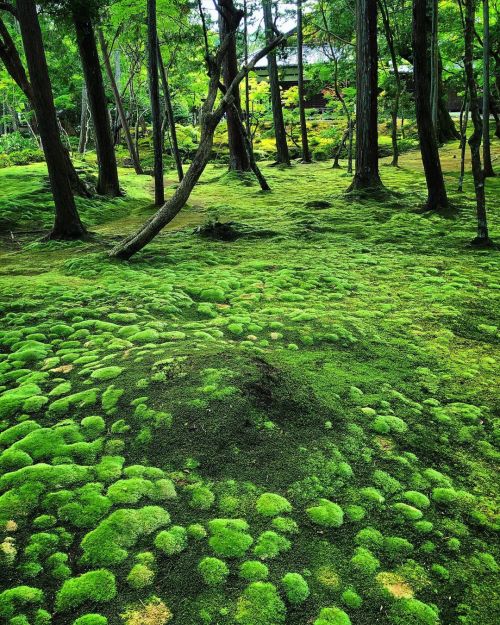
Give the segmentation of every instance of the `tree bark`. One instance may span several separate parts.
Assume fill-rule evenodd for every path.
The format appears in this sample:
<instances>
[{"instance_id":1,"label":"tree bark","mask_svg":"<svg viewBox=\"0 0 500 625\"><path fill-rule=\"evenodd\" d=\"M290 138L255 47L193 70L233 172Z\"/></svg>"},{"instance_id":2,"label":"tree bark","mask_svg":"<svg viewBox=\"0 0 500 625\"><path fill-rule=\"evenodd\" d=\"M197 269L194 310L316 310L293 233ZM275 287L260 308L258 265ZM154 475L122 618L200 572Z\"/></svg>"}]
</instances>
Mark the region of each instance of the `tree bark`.
<instances>
[{"instance_id":1,"label":"tree bark","mask_svg":"<svg viewBox=\"0 0 500 625\"><path fill-rule=\"evenodd\" d=\"M299 111L301 132L302 158L302 163L311 163L311 157L309 148L305 110L304 76L303 57L303 21L302 0L297 0L297 54L298 76L298 85Z\"/></svg>"},{"instance_id":2,"label":"tree bark","mask_svg":"<svg viewBox=\"0 0 500 625\"><path fill-rule=\"evenodd\" d=\"M377 75L378 71L377 40L377 4L375 0L358 0L356 4L356 104L356 169L354 179L347 192L355 192L360 191L367 192L371 190L380 191L383 187L379 174L378 163L378 110L377 106L378 86Z\"/></svg>"},{"instance_id":3,"label":"tree bark","mask_svg":"<svg viewBox=\"0 0 500 625\"><path fill-rule=\"evenodd\" d=\"M460 115L460 127L461 131L460 148L461 160L459 182L457 190L459 192L463 192L463 185L465 170L465 159L467 140L467 131L469 111L469 105L468 90L466 89Z\"/></svg>"},{"instance_id":4,"label":"tree bark","mask_svg":"<svg viewBox=\"0 0 500 625\"><path fill-rule=\"evenodd\" d=\"M479 109L477 87L473 65L473 48L475 5L475 0L465 0L465 15L464 34L465 44L464 63L467 81L467 85L470 96L470 110L473 127L473 131L468 141L471 153L471 161L475 192L477 221L477 237L473 240L473 244L484 246L492 245L489 237L486 208L484 174L481 164L481 155L480 151L482 132L482 122Z\"/></svg>"},{"instance_id":5,"label":"tree bark","mask_svg":"<svg viewBox=\"0 0 500 625\"><path fill-rule=\"evenodd\" d=\"M435 127L432 122L432 116L430 98L430 88L431 80L430 73L429 44L430 26L427 11L427 0L413 0L413 60L414 70L416 114L421 154L425 173L428 192L428 198L425 206L426 210L446 211L449 207L441 166Z\"/></svg>"},{"instance_id":6,"label":"tree bark","mask_svg":"<svg viewBox=\"0 0 500 625\"><path fill-rule=\"evenodd\" d=\"M278 72L278 68L275 51L274 50L269 53L267 57L271 99L277 154L276 160L278 164L290 165L290 160L286 137L286 132L284 123L280 88ZM272 0L263 0L264 21L266 38L266 44L272 40L274 31L274 26L272 12Z\"/></svg>"},{"instance_id":7,"label":"tree bark","mask_svg":"<svg viewBox=\"0 0 500 625\"><path fill-rule=\"evenodd\" d=\"M483 101L482 106L483 128L483 168L485 177L493 177L495 174L493 168L491 156L490 133L489 116L490 118L490 45L489 22L489 0L482 0L483 8Z\"/></svg>"},{"instance_id":8,"label":"tree bark","mask_svg":"<svg viewBox=\"0 0 500 625\"><path fill-rule=\"evenodd\" d=\"M160 206L165 202L164 185L164 178L162 144L161 114L160 103L159 81L158 58L158 36L157 31L156 0L147 0L148 47L148 71L152 126L154 161L154 173L155 205Z\"/></svg>"},{"instance_id":9,"label":"tree bark","mask_svg":"<svg viewBox=\"0 0 500 625\"><path fill-rule=\"evenodd\" d=\"M88 103L87 90L85 82L83 82L82 89L81 105L80 128L80 133L78 150L80 154L84 154L86 150L87 143L88 137Z\"/></svg>"},{"instance_id":10,"label":"tree bark","mask_svg":"<svg viewBox=\"0 0 500 625\"><path fill-rule=\"evenodd\" d=\"M396 91L391 109L391 137L393 152L392 166L398 167L399 152L398 145L397 134L399 111L399 104L401 96L402 87L395 49L393 32L391 27L387 7L385 0L379 0L379 6L384 28L385 36L391 58L396 84Z\"/></svg>"},{"instance_id":11,"label":"tree bark","mask_svg":"<svg viewBox=\"0 0 500 625\"><path fill-rule=\"evenodd\" d=\"M165 103L165 107L166 117L169 125L172 150L176 166L179 182L181 182L184 176L182 160L178 144L177 133L176 129L169 84L161 52L160 46L158 43L158 61Z\"/></svg>"},{"instance_id":12,"label":"tree bark","mask_svg":"<svg viewBox=\"0 0 500 625\"><path fill-rule=\"evenodd\" d=\"M77 42L86 84L95 137L99 171L97 189L99 194L115 197L121 195L119 184L117 166L112 137L106 98L95 34L91 17L87 8L81 2L73 12L73 22L75 27Z\"/></svg>"},{"instance_id":13,"label":"tree bark","mask_svg":"<svg viewBox=\"0 0 500 625\"><path fill-rule=\"evenodd\" d=\"M219 16L219 30L221 42L229 33L233 33L222 68L223 83L226 88L231 84L238 72L238 68L235 23L241 21L241 14L236 10L233 0L223 0L219 2L221 9ZM242 117L240 91L234 94L235 107L230 107L226 113L229 153L229 170L243 172L251 169L244 139L241 133L239 121Z\"/></svg>"},{"instance_id":14,"label":"tree bark","mask_svg":"<svg viewBox=\"0 0 500 625\"><path fill-rule=\"evenodd\" d=\"M101 29L98 29L98 36L101 48L106 71L113 93L120 121L125 137L129 153L135 172L139 175L144 174L135 147L121 97L115 77L111 65L106 43Z\"/></svg>"},{"instance_id":15,"label":"tree bark","mask_svg":"<svg viewBox=\"0 0 500 625\"><path fill-rule=\"evenodd\" d=\"M461 138L457 129L448 109L447 96L445 90L442 76L443 72L443 67L441 54L438 52L438 84L437 121L437 138L439 143L444 143Z\"/></svg>"},{"instance_id":16,"label":"tree bark","mask_svg":"<svg viewBox=\"0 0 500 625\"><path fill-rule=\"evenodd\" d=\"M16 4L19 23L30 77L33 96L33 102L47 165L55 207L55 219L53 228L47 238L54 239L75 239L83 237L86 231L79 217L74 198L68 174L67 161L60 137L55 106L53 99L52 90L35 0L18 0Z\"/></svg>"}]
</instances>

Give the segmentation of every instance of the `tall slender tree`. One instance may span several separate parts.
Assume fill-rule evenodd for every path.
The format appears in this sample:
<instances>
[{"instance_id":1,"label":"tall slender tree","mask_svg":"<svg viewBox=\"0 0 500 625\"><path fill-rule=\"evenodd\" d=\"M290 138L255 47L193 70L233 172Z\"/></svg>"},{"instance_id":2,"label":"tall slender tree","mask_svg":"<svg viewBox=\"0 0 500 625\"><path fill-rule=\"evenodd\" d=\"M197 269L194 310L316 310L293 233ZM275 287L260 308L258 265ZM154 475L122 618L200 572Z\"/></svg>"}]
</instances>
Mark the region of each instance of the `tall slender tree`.
<instances>
[{"instance_id":1,"label":"tall slender tree","mask_svg":"<svg viewBox=\"0 0 500 625\"><path fill-rule=\"evenodd\" d=\"M383 187L379 174L378 159L378 108L377 104L378 86L377 5L376 0L357 0L356 5L356 163L354 179L348 191L353 192L359 192L380 191Z\"/></svg>"},{"instance_id":2,"label":"tall slender tree","mask_svg":"<svg viewBox=\"0 0 500 625\"><path fill-rule=\"evenodd\" d=\"M489 236L486 206L484 172L481 165L481 152L482 122L479 109L479 102L476 79L474 74L473 57L474 22L476 5L475 0L465 0L464 31L465 48L464 53L464 63L468 90L470 95L470 109L473 131L468 141L471 153L471 164L476 200L477 228L477 236L471 243L480 246L490 246L492 243Z\"/></svg>"},{"instance_id":3,"label":"tall slender tree","mask_svg":"<svg viewBox=\"0 0 500 625\"><path fill-rule=\"evenodd\" d=\"M491 177L495 175L493 168L491 156L490 133L490 126L489 122L490 112L490 53L489 0L482 0L483 16L483 98L482 102L483 124L483 168L485 177Z\"/></svg>"},{"instance_id":4,"label":"tall slender tree","mask_svg":"<svg viewBox=\"0 0 500 625\"><path fill-rule=\"evenodd\" d=\"M73 0L72 7L72 17L76 33L76 37L88 94L89 106L91 113L96 144L99 171L97 189L99 194L115 197L121 195L119 184L118 174L105 91L93 22L92 3L83 2L79 0Z\"/></svg>"},{"instance_id":5,"label":"tall slender tree","mask_svg":"<svg viewBox=\"0 0 500 625\"><path fill-rule=\"evenodd\" d=\"M449 205L441 167L435 126L432 122L432 116L430 94L431 81L430 68L430 23L428 10L428 2L433 0L413 0L413 55L416 115L422 160L425 173L428 192L428 198L425 206L426 210L445 211L449 209Z\"/></svg>"},{"instance_id":6,"label":"tall slender tree","mask_svg":"<svg viewBox=\"0 0 500 625\"><path fill-rule=\"evenodd\" d=\"M305 108L304 70L303 55L303 15L302 0L297 0L297 58L299 111L301 132L302 158L302 163L311 163L311 157L309 148Z\"/></svg>"},{"instance_id":7,"label":"tall slender tree","mask_svg":"<svg viewBox=\"0 0 500 625\"><path fill-rule=\"evenodd\" d=\"M233 26L241 21L241 13L235 7L233 0L220 0L219 27L221 41L229 34L231 38L223 64L222 71L223 83L226 88L231 84L238 72L236 37L237 30ZM233 171L250 171L250 164L244 140L240 130L240 120L243 119L239 89L234 95L234 107L230 107L226 113L229 151L229 169Z\"/></svg>"},{"instance_id":8,"label":"tall slender tree","mask_svg":"<svg viewBox=\"0 0 500 625\"><path fill-rule=\"evenodd\" d=\"M158 43L156 5L156 0L147 0L148 47L148 71L152 125L154 160L154 171L155 205L162 206L165 200L164 187L164 178L162 146L162 129L159 84L158 53Z\"/></svg>"},{"instance_id":9,"label":"tall slender tree","mask_svg":"<svg viewBox=\"0 0 500 625\"><path fill-rule=\"evenodd\" d=\"M278 164L290 165L290 160L286 136L286 132L284 122L276 54L274 48L267 56L269 78L273 119L277 156L276 160ZM272 0L263 0L264 23L265 27L266 41L269 44L273 39L275 32L272 7Z\"/></svg>"},{"instance_id":10,"label":"tall slender tree","mask_svg":"<svg viewBox=\"0 0 500 625\"><path fill-rule=\"evenodd\" d=\"M83 237L86 231L80 219L76 206L67 169L67 162L61 141L49 74L35 0L17 0L16 7L31 83L33 101L43 148L47 165L55 207L55 218L54 225L47 238L52 239L74 239Z\"/></svg>"}]
</instances>

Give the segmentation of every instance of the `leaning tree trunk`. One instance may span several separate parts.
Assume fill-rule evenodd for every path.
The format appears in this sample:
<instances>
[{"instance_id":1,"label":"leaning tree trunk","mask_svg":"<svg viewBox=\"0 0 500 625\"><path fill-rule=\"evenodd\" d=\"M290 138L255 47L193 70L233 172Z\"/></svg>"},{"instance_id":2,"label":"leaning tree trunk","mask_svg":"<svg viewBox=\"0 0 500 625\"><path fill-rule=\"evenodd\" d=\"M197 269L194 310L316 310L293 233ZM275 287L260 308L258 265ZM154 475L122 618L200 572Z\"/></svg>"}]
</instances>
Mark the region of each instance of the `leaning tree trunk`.
<instances>
[{"instance_id":1,"label":"leaning tree trunk","mask_svg":"<svg viewBox=\"0 0 500 625\"><path fill-rule=\"evenodd\" d=\"M470 96L470 110L473 127L473 131L469 139L469 144L471 152L471 162L476 200L477 224L477 236L472 243L481 246L488 246L492 244L489 237L486 208L484 173L481 164L481 155L480 151L482 132L482 122L479 109L477 86L473 66L473 48L475 5L475 0L465 0L465 17L464 34L465 44L464 63L467 81L467 85Z\"/></svg>"},{"instance_id":2,"label":"leaning tree trunk","mask_svg":"<svg viewBox=\"0 0 500 625\"><path fill-rule=\"evenodd\" d=\"M483 110L483 168L485 177L492 177L495 175L492 164L490 138L490 129L489 125L490 109L489 103L490 99L490 45L489 22L489 0L483 0L483 102L482 106Z\"/></svg>"},{"instance_id":3,"label":"leaning tree trunk","mask_svg":"<svg viewBox=\"0 0 500 625\"><path fill-rule=\"evenodd\" d=\"M347 192L359 192L380 191L383 187L379 174L378 163L378 111L377 106L378 86L377 77L378 67L377 44L377 3L373 0L359 0L356 4L356 104L356 169L354 179Z\"/></svg>"},{"instance_id":4,"label":"leaning tree trunk","mask_svg":"<svg viewBox=\"0 0 500 625\"><path fill-rule=\"evenodd\" d=\"M125 137L129 153L135 172L140 176L143 172L131 133L129 125L115 76L112 69L105 39L101 29L98 29L98 36L101 48L106 71L113 93L120 121Z\"/></svg>"},{"instance_id":5,"label":"leaning tree trunk","mask_svg":"<svg viewBox=\"0 0 500 625\"><path fill-rule=\"evenodd\" d=\"M269 53L267 58L272 108L277 155L276 160L278 164L290 165L290 160L287 142L283 113L276 55L274 50ZM263 0L264 20L267 44L273 39L273 29L272 0Z\"/></svg>"},{"instance_id":6,"label":"leaning tree trunk","mask_svg":"<svg viewBox=\"0 0 500 625\"><path fill-rule=\"evenodd\" d=\"M117 166L103 80L94 29L89 12L83 4L78 4L78 10L73 10L73 20L76 32L76 37L88 94L89 105L91 112L97 152L99 171L97 189L99 194L115 197L121 195L119 184Z\"/></svg>"},{"instance_id":7,"label":"leaning tree trunk","mask_svg":"<svg viewBox=\"0 0 500 625\"><path fill-rule=\"evenodd\" d=\"M179 148L171 97L167 75L161 52L160 46L158 43L158 62L164 97L166 117L169 125L172 151L176 165L179 182L183 179L184 176L182 160Z\"/></svg>"},{"instance_id":8,"label":"leaning tree trunk","mask_svg":"<svg viewBox=\"0 0 500 625\"><path fill-rule=\"evenodd\" d=\"M33 95L33 101L49 175L55 207L55 219L53 229L49 235L50 239L72 239L81 238L86 232L78 214L68 174L65 152L60 139L56 111L53 99L52 90L39 22L35 0L18 0L16 4L19 23L25 51L28 69L30 76Z\"/></svg>"},{"instance_id":9,"label":"leaning tree trunk","mask_svg":"<svg viewBox=\"0 0 500 625\"><path fill-rule=\"evenodd\" d=\"M158 41L156 7L156 0L147 0L148 47L148 70L152 125L154 160L154 173L155 205L160 206L165 202L164 184L162 128L160 102L158 62Z\"/></svg>"},{"instance_id":10,"label":"leaning tree trunk","mask_svg":"<svg viewBox=\"0 0 500 625\"><path fill-rule=\"evenodd\" d=\"M413 60L414 70L416 114L421 154L425 173L428 192L428 198L425 206L425 210L446 211L449 206L441 166L435 127L432 121L432 116L430 98L430 89L431 79L430 75L429 42L430 29L427 13L427 0L413 0Z\"/></svg>"},{"instance_id":11,"label":"leaning tree trunk","mask_svg":"<svg viewBox=\"0 0 500 625\"><path fill-rule=\"evenodd\" d=\"M302 0L297 0L297 55L298 77L298 88L299 110L301 133L302 155L302 163L311 163L311 158L308 141L307 128L305 110L304 76L303 57L303 21Z\"/></svg>"},{"instance_id":12,"label":"leaning tree trunk","mask_svg":"<svg viewBox=\"0 0 500 625\"><path fill-rule=\"evenodd\" d=\"M222 68L223 83L226 88L231 84L238 72L238 68L235 21L239 22L241 18L234 5L233 0L220 0L221 11L219 18L219 30L221 42L228 34L233 33ZM251 169L244 138L241 133L239 121L242 117L241 102L239 91L235 95L235 107L230 107L226 113L229 153L229 170L245 172Z\"/></svg>"}]
</instances>

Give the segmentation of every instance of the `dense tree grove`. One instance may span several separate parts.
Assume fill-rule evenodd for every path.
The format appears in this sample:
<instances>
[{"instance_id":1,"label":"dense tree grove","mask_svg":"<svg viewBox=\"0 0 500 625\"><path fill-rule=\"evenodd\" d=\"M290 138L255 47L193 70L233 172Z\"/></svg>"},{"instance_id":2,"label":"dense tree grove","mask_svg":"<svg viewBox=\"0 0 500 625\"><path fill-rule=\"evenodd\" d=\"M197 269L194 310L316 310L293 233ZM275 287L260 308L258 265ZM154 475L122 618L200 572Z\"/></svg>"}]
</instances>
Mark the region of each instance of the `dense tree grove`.
<instances>
[{"instance_id":1,"label":"dense tree grove","mask_svg":"<svg viewBox=\"0 0 500 625\"><path fill-rule=\"evenodd\" d=\"M500 212L500 0L0 0L0 625L499 625L500 561L498 502L500 339Z\"/></svg>"}]
</instances>

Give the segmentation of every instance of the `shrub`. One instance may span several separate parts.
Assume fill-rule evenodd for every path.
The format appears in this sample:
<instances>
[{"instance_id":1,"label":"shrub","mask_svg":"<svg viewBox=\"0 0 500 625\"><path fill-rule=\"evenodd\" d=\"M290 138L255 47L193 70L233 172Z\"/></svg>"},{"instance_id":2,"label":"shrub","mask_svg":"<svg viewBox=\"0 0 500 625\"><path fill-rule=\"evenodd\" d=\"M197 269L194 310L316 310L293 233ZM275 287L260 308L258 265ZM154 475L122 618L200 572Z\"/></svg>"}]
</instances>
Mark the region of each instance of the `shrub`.
<instances>
[{"instance_id":1,"label":"shrub","mask_svg":"<svg viewBox=\"0 0 500 625\"><path fill-rule=\"evenodd\" d=\"M387 557L391 559L401 559L407 556L412 552L414 548L411 542L403 538L399 537L387 537L384 541L384 552Z\"/></svg>"},{"instance_id":2,"label":"shrub","mask_svg":"<svg viewBox=\"0 0 500 625\"><path fill-rule=\"evenodd\" d=\"M123 464L125 463L125 458L121 456L113 456L103 456L99 464L95 468L97 477L100 481L107 482L111 482L116 480L121 476Z\"/></svg>"},{"instance_id":3,"label":"shrub","mask_svg":"<svg viewBox=\"0 0 500 625\"><path fill-rule=\"evenodd\" d=\"M164 530L157 535L154 542L155 546L169 556L182 552L187 547L187 532L185 528L181 526L174 526L169 530Z\"/></svg>"},{"instance_id":4,"label":"shrub","mask_svg":"<svg viewBox=\"0 0 500 625\"><path fill-rule=\"evenodd\" d=\"M93 440L97 438L104 432L105 428L105 422L103 418L99 416L90 416L85 418L81 420L82 432L84 436L87 440Z\"/></svg>"},{"instance_id":5,"label":"shrub","mask_svg":"<svg viewBox=\"0 0 500 625\"><path fill-rule=\"evenodd\" d=\"M207 532L202 524L196 523L188 526L187 529L187 535L197 540L201 540L207 536Z\"/></svg>"},{"instance_id":6,"label":"shrub","mask_svg":"<svg viewBox=\"0 0 500 625\"><path fill-rule=\"evenodd\" d=\"M344 611L340 609L335 607L329 608L323 608L320 612L318 619L314 620L314 625L352 625L349 617Z\"/></svg>"},{"instance_id":7,"label":"shrub","mask_svg":"<svg viewBox=\"0 0 500 625\"><path fill-rule=\"evenodd\" d=\"M253 540L252 536L247 533L248 527L248 523L242 519L215 519L209 522L209 529L212 534L209 540L209 544L217 554L226 557L243 557L252 544Z\"/></svg>"},{"instance_id":8,"label":"shrub","mask_svg":"<svg viewBox=\"0 0 500 625\"><path fill-rule=\"evenodd\" d=\"M438 613L434 608L416 599L400 599L393 604L389 613L391 622L395 625L439 625Z\"/></svg>"},{"instance_id":9,"label":"shrub","mask_svg":"<svg viewBox=\"0 0 500 625\"><path fill-rule=\"evenodd\" d=\"M380 563L376 557L367 549L362 547L358 547L355 552L355 554L351 560L351 564L355 569L361 573L368 574L372 574L380 567Z\"/></svg>"},{"instance_id":10,"label":"shrub","mask_svg":"<svg viewBox=\"0 0 500 625\"><path fill-rule=\"evenodd\" d=\"M97 369L92 372L90 377L94 380L102 381L105 380L110 380L115 378L119 376L122 372L124 368L117 366L108 366L110 367L105 367Z\"/></svg>"},{"instance_id":11,"label":"shrub","mask_svg":"<svg viewBox=\"0 0 500 625\"><path fill-rule=\"evenodd\" d=\"M0 457L0 466L3 470L8 471L16 470L33 464L33 460L29 454L19 449L8 449L2 453Z\"/></svg>"},{"instance_id":12,"label":"shrub","mask_svg":"<svg viewBox=\"0 0 500 625\"><path fill-rule=\"evenodd\" d=\"M225 562L217 558L211 557L205 557L198 563L198 569L205 583L210 586L216 586L224 584L229 574L229 569Z\"/></svg>"},{"instance_id":13,"label":"shrub","mask_svg":"<svg viewBox=\"0 0 500 625\"><path fill-rule=\"evenodd\" d=\"M368 527L361 530L356 534L355 539L356 544L360 545L369 549L377 549L383 546L384 538L380 531L372 527Z\"/></svg>"},{"instance_id":14,"label":"shrub","mask_svg":"<svg viewBox=\"0 0 500 625\"><path fill-rule=\"evenodd\" d=\"M285 623L286 613L285 606L274 585L266 582L253 582L244 590L237 602L235 618L236 622L240 625L278 625Z\"/></svg>"},{"instance_id":15,"label":"shrub","mask_svg":"<svg viewBox=\"0 0 500 625\"><path fill-rule=\"evenodd\" d=\"M310 593L309 587L305 579L299 573L286 573L282 579L282 581L288 601L293 604L299 604L304 602L308 597Z\"/></svg>"},{"instance_id":16,"label":"shrub","mask_svg":"<svg viewBox=\"0 0 500 625\"><path fill-rule=\"evenodd\" d=\"M40 589L28 586L19 586L3 591L0 595L0 616L6 619L12 618L18 610L27 605L34 604L40 604L44 598L44 593Z\"/></svg>"},{"instance_id":17,"label":"shrub","mask_svg":"<svg viewBox=\"0 0 500 625\"><path fill-rule=\"evenodd\" d=\"M50 625L52 622L52 618L50 614L45 610L41 609L36 612L34 620L34 625Z\"/></svg>"},{"instance_id":18,"label":"shrub","mask_svg":"<svg viewBox=\"0 0 500 625\"><path fill-rule=\"evenodd\" d=\"M257 499L256 506L257 512L262 515L268 517L273 517L285 513L291 512L292 508L291 504L289 503L287 499L277 494L271 493L264 493Z\"/></svg>"},{"instance_id":19,"label":"shrub","mask_svg":"<svg viewBox=\"0 0 500 625\"><path fill-rule=\"evenodd\" d=\"M343 603L347 606L351 608L357 608L361 607L363 601L361 597L355 591L351 589L347 589L347 590L343 592L341 596Z\"/></svg>"},{"instance_id":20,"label":"shrub","mask_svg":"<svg viewBox=\"0 0 500 625\"><path fill-rule=\"evenodd\" d=\"M299 529L297 524L294 520L290 518L282 517L278 516L272 520L272 524L273 528L281 532L291 534L298 533Z\"/></svg>"},{"instance_id":21,"label":"shrub","mask_svg":"<svg viewBox=\"0 0 500 625\"><path fill-rule=\"evenodd\" d=\"M102 615L96 614L87 614L78 618L74 621L73 625L108 625L108 619Z\"/></svg>"},{"instance_id":22,"label":"shrub","mask_svg":"<svg viewBox=\"0 0 500 625\"><path fill-rule=\"evenodd\" d=\"M318 505L311 507L306 510L309 517L316 524L326 527L339 528L343 523L343 512L340 506L326 499L320 499Z\"/></svg>"},{"instance_id":23,"label":"shrub","mask_svg":"<svg viewBox=\"0 0 500 625\"><path fill-rule=\"evenodd\" d=\"M428 497L424 494L417 491L406 491L404 494L405 499L412 505L420 509L427 509L430 505L430 501Z\"/></svg>"},{"instance_id":24,"label":"shrub","mask_svg":"<svg viewBox=\"0 0 500 625\"><path fill-rule=\"evenodd\" d=\"M267 566L263 563L259 561L255 560L251 560L244 562L240 565L239 574L242 578L248 581L261 581L267 578L269 574L269 570Z\"/></svg>"},{"instance_id":25,"label":"shrub","mask_svg":"<svg viewBox=\"0 0 500 625\"><path fill-rule=\"evenodd\" d=\"M97 602L106 602L112 600L116 595L116 587L115 576L109 571L104 569L87 572L77 577L66 580L57 594L55 603L56 611L61 612L71 610L88 601Z\"/></svg>"},{"instance_id":26,"label":"shrub","mask_svg":"<svg viewBox=\"0 0 500 625\"><path fill-rule=\"evenodd\" d=\"M151 481L140 478L129 478L131 479L118 480L109 486L107 492L107 497L115 504L136 504L142 497L147 495L151 492L153 485Z\"/></svg>"},{"instance_id":27,"label":"shrub","mask_svg":"<svg viewBox=\"0 0 500 625\"><path fill-rule=\"evenodd\" d=\"M110 566L118 564L127 558L128 554L126 548L133 546L142 535L149 534L166 525L170 522L170 517L167 511L162 508L150 506L139 509L121 509L114 512L100 523L95 529L86 534L81 543L83 551L82 562L86 564L101 566Z\"/></svg>"},{"instance_id":28,"label":"shrub","mask_svg":"<svg viewBox=\"0 0 500 625\"><path fill-rule=\"evenodd\" d=\"M215 500L215 496L211 490L207 487L202 485L197 485L192 489L191 499L190 503L191 507L202 510L206 510L210 509L213 504Z\"/></svg>"},{"instance_id":29,"label":"shrub","mask_svg":"<svg viewBox=\"0 0 500 625\"><path fill-rule=\"evenodd\" d=\"M269 530L262 533L258 538L256 546L254 548L255 555L262 559L270 559L275 557L283 551L290 549L291 544L289 540L283 536L273 531Z\"/></svg>"},{"instance_id":30,"label":"shrub","mask_svg":"<svg viewBox=\"0 0 500 625\"><path fill-rule=\"evenodd\" d=\"M418 521L423 517L423 513L419 509L407 504L401 502L393 505L392 508L397 512L399 517L409 520L414 521Z\"/></svg>"},{"instance_id":31,"label":"shrub","mask_svg":"<svg viewBox=\"0 0 500 625\"><path fill-rule=\"evenodd\" d=\"M150 568L144 564L139 563L133 566L127 577L127 581L130 586L135 589L140 589L152 584L155 574Z\"/></svg>"}]
</instances>

